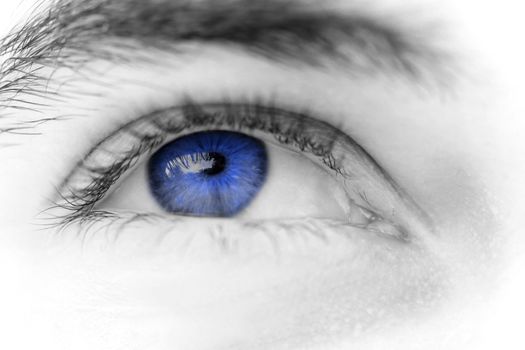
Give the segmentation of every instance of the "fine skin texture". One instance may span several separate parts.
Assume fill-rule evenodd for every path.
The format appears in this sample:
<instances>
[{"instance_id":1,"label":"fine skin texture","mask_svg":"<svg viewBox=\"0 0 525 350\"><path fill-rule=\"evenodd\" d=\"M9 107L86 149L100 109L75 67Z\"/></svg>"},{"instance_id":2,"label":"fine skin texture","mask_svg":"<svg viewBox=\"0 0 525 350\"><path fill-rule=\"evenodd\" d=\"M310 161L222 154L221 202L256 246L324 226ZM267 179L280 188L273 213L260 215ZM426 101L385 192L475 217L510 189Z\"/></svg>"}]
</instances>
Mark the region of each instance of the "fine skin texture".
<instances>
[{"instance_id":1,"label":"fine skin texture","mask_svg":"<svg viewBox=\"0 0 525 350\"><path fill-rule=\"evenodd\" d=\"M2 276L0 330L0 349L446 349L523 348L525 342L517 331L523 323L523 254L522 220L525 168L521 93L523 52L519 47L519 3L511 1L470 2L330 1L322 5L305 1L176 1L84 1L41 2L28 29L5 38L0 76L0 272ZM67 212L53 207L70 176L97 145L135 120L182 105L193 110L210 103L269 106L318 119L351 136L349 167L364 176L344 182L287 145L274 142L268 149L270 163L267 184L246 210L234 218L175 217L165 214L148 193L144 155L92 209L99 214L61 223ZM349 191L366 192L367 199L347 208L345 198ZM383 170L368 165L353 145L358 144ZM364 226L373 213L386 220ZM340 224L350 211L352 226ZM273 138L253 132L265 142Z\"/></svg>"}]
</instances>

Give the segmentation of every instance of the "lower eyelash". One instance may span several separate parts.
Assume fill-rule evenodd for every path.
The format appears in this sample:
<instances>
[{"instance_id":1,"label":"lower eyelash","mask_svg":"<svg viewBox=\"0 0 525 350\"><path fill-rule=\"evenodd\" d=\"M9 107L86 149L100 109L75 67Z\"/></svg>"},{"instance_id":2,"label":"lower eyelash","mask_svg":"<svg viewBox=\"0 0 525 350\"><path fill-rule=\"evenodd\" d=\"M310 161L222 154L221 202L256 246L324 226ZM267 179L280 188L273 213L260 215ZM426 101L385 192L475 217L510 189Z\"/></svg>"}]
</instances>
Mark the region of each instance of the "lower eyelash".
<instances>
[{"instance_id":1,"label":"lower eyelash","mask_svg":"<svg viewBox=\"0 0 525 350\"><path fill-rule=\"evenodd\" d=\"M75 242L80 242L83 248L94 247L101 251L120 249L131 249L130 254L151 252L156 253L161 250L177 258L199 255L209 258L210 249L217 257L244 256L248 257L262 255L277 259L281 258L284 251L299 254L325 247L332 249L334 245L347 244L351 246L356 244L356 238L367 239L375 238L390 242L407 243L397 237L357 226L352 226L345 222L331 219L315 218L288 219L238 222L226 219L209 219L186 217L172 217L147 213L94 211L85 216L79 216L60 226L56 234L58 238L72 234L76 237Z\"/></svg>"}]
</instances>

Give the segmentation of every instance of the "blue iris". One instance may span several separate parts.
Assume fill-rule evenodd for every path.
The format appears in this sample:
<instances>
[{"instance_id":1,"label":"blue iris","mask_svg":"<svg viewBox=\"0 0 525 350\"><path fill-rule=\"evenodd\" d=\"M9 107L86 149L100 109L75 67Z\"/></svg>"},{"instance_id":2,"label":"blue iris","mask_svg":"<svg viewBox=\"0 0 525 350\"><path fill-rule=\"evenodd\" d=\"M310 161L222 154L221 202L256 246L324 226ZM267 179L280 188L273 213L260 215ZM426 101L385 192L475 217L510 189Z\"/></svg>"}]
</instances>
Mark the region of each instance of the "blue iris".
<instances>
[{"instance_id":1,"label":"blue iris","mask_svg":"<svg viewBox=\"0 0 525 350\"><path fill-rule=\"evenodd\" d=\"M200 216L214 216L225 217L232 216L238 213L250 203L262 187L266 178L268 163L266 149L264 143L257 139L241 133L226 131L207 131L190 134L177 139L165 145L150 158L148 165L149 184L152 194L159 204L167 211L173 213Z\"/></svg>"}]
</instances>

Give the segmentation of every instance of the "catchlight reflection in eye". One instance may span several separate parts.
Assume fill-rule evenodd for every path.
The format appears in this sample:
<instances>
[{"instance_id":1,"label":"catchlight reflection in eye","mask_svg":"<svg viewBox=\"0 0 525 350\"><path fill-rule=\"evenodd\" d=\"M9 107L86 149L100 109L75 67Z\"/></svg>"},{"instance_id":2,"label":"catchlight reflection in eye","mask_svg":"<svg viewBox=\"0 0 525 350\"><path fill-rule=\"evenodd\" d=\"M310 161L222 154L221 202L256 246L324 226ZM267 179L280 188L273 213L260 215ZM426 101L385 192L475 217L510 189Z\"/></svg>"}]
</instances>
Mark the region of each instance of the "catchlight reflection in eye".
<instances>
[{"instance_id":1,"label":"catchlight reflection in eye","mask_svg":"<svg viewBox=\"0 0 525 350\"><path fill-rule=\"evenodd\" d=\"M177 139L167 144L157 151L149 160L148 167L149 184L151 192L156 200L166 211L176 214L184 214L198 216L213 216L226 217L235 215L247 206L257 194L263 185L267 172L267 155L265 145L260 141L247 135L235 132L218 130L194 133Z\"/></svg>"}]
</instances>

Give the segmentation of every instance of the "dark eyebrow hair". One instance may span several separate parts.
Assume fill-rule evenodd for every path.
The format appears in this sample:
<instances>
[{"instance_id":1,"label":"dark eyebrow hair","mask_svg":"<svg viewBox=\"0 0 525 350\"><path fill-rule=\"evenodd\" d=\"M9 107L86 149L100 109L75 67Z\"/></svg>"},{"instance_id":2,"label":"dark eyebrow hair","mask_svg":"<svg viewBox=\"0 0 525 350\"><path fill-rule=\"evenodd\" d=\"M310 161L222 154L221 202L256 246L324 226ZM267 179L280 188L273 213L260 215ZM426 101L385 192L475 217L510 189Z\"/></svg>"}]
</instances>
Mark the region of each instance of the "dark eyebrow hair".
<instances>
[{"instance_id":1,"label":"dark eyebrow hair","mask_svg":"<svg viewBox=\"0 0 525 350\"><path fill-rule=\"evenodd\" d=\"M327 59L343 62L354 71L370 74L375 72L394 73L418 79L426 75L443 60L443 52L432 47L431 33L424 30L418 31L403 30L395 20L351 12L335 12L321 5L299 0L55 0L43 11L37 12L33 18L3 39L0 45L0 55L7 57L0 68L0 107L12 102L18 108L37 109L18 98L21 93L42 95L47 83L39 72L44 67L58 68L63 67L78 68L84 63L97 58L112 60L132 60L148 54L146 48L175 49L177 43L192 41L235 46L277 62L322 66Z\"/></svg>"},{"instance_id":2,"label":"dark eyebrow hair","mask_svg":"<svg viewBox=\"0 0 525 350\"><path fill-rule=\"evenodd\" d=\"M118 39L111 42L112 49L116 46L126 47L126 39L131 39L144 47L153 46L165 48L174 43L194 41L235 44L272 59L289 59L309 64L319 63L319 58L344 58L354 65L393 68L414 75L422 74L420 64L425 61L435 61L443 55L428 44L431 33L420 33L418 37L385 18L378 20L369 15L354 13L336 13L322 7L318 8L302 0L199 0L55 0L46 11L41 12L19 29L6 37L0 46L0 52L11 57L1 71L5 74L9 68L35 63L47 65L68 64L90 57L113 57L109 50L95 45L109 39Z\"/></svg>"}]
</instances>

